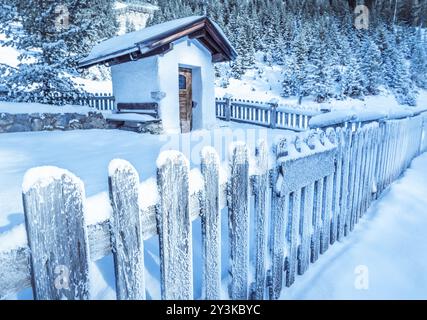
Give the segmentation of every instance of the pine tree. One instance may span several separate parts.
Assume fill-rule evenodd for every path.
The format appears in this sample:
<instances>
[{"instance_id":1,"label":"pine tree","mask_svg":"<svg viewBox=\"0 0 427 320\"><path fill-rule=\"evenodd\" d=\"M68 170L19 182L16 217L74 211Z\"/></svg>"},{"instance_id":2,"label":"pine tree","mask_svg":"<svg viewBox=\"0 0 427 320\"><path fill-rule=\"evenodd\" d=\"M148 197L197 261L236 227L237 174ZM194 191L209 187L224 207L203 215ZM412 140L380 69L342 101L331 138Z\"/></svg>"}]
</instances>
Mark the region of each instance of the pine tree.
<instances>
[{"instance_id":1,"label":"pine tree","mask_svg":"<svg viewBox=\"0 0 427 320\"><path fill-rule=\"evenodd\" d=\"M125 32L128 33L136 31L136 28L134 24L131 20L127 18L125 22Z\"/></svg>"},{"instance_id":2,"label":"pine tree","mask_svg":"<svg viewBox=\"0 0 427 320\"><path fill-rule=\"evenodd\" d=\"M82 90L75 85L72 77L77 76L76 65L79 58L87 52L100 37L109 36L115 32L114 18L107 23L99 22L95 17L103 21L103 11L106 17L112 16L112 1L92 0L64 0L59 6L56 1L34 0L27 1L16 1L15 7L16 11L16 18L22 26L20 32L13 32L13 37L10 42L21 52L19 69L9 74L6 80L9 85L12 99L23 102L37 102L55 104L73 103ZM107 11L99 10L102 8Z\"/></svg>"},{"instance_id":3,"label":"pine tree","mask_svg":"<svg viewBox=\"0 0 427 320\"><path fill-rule=\"evenodd\" d=\"M422 39L422 35L420 31L414 36L414 43L411 49L410 60L410 69L411 79L419 88L427 89L427 46L424 45Z\"/></svg>"},{"instance_id":4,"label":"pine tree","mask_svg":"<svg viewBox=\"0 0 427 320\"><path fill-rule=\"evenodd\" d=\"M295 77L295 58L292 54L286 58L285 59L283 67L283 77L282 88L283 86L282 96L286 98L293 96L297 95L297 91Z\"/></svg>"},{"instance_id":5,"label":"pine tree","mask_svg":"<svg viewBox=\"0 0 427 320\"><path fill-rule=\"evenodd\" d=\"M379 87L382 83L381 76L381 53L376 44L369 37L365 37L363 41L363 45L361 49L359 60L361 73L364 75L364 81L363 85L364 89L364 93L367 95L375 95L379 94Z\"/></svg>"}]
</instances>

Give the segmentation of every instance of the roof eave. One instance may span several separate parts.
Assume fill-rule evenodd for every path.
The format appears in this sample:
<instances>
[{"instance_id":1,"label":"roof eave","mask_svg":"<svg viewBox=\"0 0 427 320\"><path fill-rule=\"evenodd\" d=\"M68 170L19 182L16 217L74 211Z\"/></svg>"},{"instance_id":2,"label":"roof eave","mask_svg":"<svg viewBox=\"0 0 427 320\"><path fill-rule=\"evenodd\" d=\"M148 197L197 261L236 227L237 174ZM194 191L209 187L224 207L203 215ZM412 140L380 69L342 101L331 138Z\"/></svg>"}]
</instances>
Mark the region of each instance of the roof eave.
<instances>
[{"instance_id":1,"label":"roof eave","mask_svg":"<svg viewBox=\"0 0 427 320\"><path fill-rule=\"evenodd\" d=\"M168 31L145 40L144 41L136 42L132 47L103 56L97 58L86 60L84 59L78 63L78 68L88 68L100 64L104 64L124 56L141 53L141 54L145 54L155 50L160 46L163 46L168 43L180 39L179 34L182 33L189 29L194 29L193 32L204 28L208 28L214 32L222 52L221 53L223 58L213 61L214 63L231 61L236 59L238 54L232 45L216 24L212 22L207 16L201 16L200 18L179 28L178 30ZM178 34L177 38L172 36Z\"/></svg>"}]
</instances>

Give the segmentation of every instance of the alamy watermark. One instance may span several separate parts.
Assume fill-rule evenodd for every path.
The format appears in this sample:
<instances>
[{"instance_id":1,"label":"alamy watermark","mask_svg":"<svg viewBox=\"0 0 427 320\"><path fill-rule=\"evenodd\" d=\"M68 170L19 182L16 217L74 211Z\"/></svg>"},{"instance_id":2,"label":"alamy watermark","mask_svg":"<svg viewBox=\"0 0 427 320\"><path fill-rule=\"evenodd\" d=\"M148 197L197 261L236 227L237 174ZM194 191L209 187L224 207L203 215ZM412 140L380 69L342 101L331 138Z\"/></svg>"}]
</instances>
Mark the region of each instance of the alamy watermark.
<instances>
[{"instance_id":1,"label":"alamy watermark","mask_svg":"<svg viewBox=\"0 0 427 320\"><path fill-rule=\"evenodd\" d=\"M369 26L370 12L368 7L364 5L359 5L355 8L354 12L356 16L355 21L355 25L356 29L361 30L368 30Z\"/></svg>"},{"instance_id":2,"label":"alamy watermark","mask_svg":"<svg viewBox=\"0 0 427 320\"><path fill-rule=\"evenodd\" d=\"M68 267L64 265L58 265L57 267L56 265L54 272L57 276L54 281L55 288L58 290L67 290L69 289L70 277L70 272Z\"/></svg>"},{"instance_id":3,"label":"alamy watermark","mask_svg":"<svg viewBox=\"0 0 427 320\"><path fill-rule=\"evenodd\" d=\"M65 30L69 28L70 20L70 16L69 11L67 6L63 5L57 5L55 8L55 27L57 32L60 32Z\"/></svg>"},{"instance_id":4,"label":"alamy watermark","mask_svg":"<svg viewBox=\"0 0 427 320\"><path fill-rule=\"evenodd\" d=\"M369 268L365 265L360 265L355 268L354 273L356 276L354 283L354 285L355 289L360 290L368 290L369 288Z\"/></svg>"}]
</instances>

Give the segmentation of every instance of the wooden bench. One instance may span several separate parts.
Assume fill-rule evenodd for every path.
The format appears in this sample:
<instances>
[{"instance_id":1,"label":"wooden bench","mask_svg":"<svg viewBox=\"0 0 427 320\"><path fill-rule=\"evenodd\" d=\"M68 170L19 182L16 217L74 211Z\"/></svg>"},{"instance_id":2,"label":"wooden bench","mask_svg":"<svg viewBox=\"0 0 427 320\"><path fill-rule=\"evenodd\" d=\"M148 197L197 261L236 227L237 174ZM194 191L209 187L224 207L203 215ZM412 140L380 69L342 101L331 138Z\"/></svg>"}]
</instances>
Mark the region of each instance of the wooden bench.
<instances>
[{"instance_id":1,"label":"wooden bench","mask_svg":"<svg viewBox=\"0 0 427 320\"><path fill-rule=\"evenodd\" d=\"M160 119L159 112L159 107L157 103L118 103L117 105L117 109L118 113L128 113L143 114L152 116L156 119Z\"/></svg>"},{"instance_id":2,"label":"wooden bench","mask_svg":"<svg viewBox=\"0 0 427 320\"><path fill-rule=\"evenodd\" d=\"M109 123L115 125L115 127L124 130L139 132L147 125L160 122L159 107L157 103L117 103L117 111L111 115L108 115L106 118Z\"/></svg>"}]
</instances>

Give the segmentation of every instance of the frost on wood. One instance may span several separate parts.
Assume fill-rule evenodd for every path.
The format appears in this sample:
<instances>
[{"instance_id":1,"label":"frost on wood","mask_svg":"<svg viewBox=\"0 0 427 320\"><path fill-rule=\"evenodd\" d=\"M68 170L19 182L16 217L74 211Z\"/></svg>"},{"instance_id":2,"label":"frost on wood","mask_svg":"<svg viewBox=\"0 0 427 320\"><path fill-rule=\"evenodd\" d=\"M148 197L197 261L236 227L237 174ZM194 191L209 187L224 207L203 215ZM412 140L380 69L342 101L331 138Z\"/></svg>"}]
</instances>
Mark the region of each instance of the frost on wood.
<instances>
[{"instance_id":1,"label":"frost on wood","mask_svg":"<svg viewBox=\"0 0 427 320\"><path fill-rule=\"evenodd\" d=\"M34 297L41 300L78 299L89 299L88 280L88 270L89 252L86 225L84 218L84 187L82 181L69 172L53 167L43 167L29 170L25 176L23 186L23 198L27 235L31 252L32 280Z\"/></svg>"},{"instance_id":2,"label":"frost on wood","mask_svg":"<svg viewBox=\"0 0 427 320\"><path fill-rule=\"evenodd\" d=\"M266 261L267 241L268 229L267 231L268 216L266 199L267 195L269 171L268 170L268 154L266 142L262 140L258 142L256 150L256 158L257 174L254 178L254 183L253 190L254 196L255 218L256 243L255 264L255 290L253 293L253 299L260 300L264 299L265 282L266 274Z\"/></svg>"},{"instance_id":3,"label":"frost on wood","mask_svg":"<svg viewBox=\"0 0 427 320\"><path fill-rule=\"evenodd\" d=\"M313 210L314 190L316 184L312 183L303 189L302 195L300 227L301 237L301 243L298 249L298 274L302 275L308 270L310 262L311 246L311 235L313 228Z\"/></svg>"},{"instance_id":4,"label":"frost on wood","mask_svg":"<svg viewBox=\"0 0 427 320\"><path fill-rule=\"evenodd\" d=\"M189 166L188 161L183 154L173 151L168 151L160 154L157 162L158 168L157 177L160 196L160 202L158 207L157 220L159 232L160 255L161 267L161 283L162 299L169 300L193 300L192 248L192 237L189 206Z\"/></svg>"},{"instance_id":5,"label":"frost on wood","mask_svg":"<svg viewBox=\"0 0 427 320\"><path fill-rule=\"evenodd\" d=\"M311 118L309 122L309 127L314 129L317 128L324 128L335 125L340 124L354 120L358 117L353 111L349 110L344 110L342 111L335 111L318 115Z\"/></svg>"},{"instance_id":6,"label":"frost on wood","mask_svg":"<svg viewBox=\"0 0 427 320\"><path fill-rule=\"evenodd\" d=\"M201 153L201 171L203 176L204 194L202 209L202 236L203 258L203 281L202 285L204 298L209 300L220 299L221 281L221 221L219 203L219 158L214 148L210 147L205 147Z\"/></svg>"},{"instance_id":7,"label":"frost on wood","mask_svg":"<svg viewBox=\"0 0 427 320\"><path fill-rule=\"evenodd\" d=\"M349 129L343 129L341 132L341 143L340 147L341 163L341 186L340 195L341 193L340 202L340 213L338 219L338 225L337 240L340 241L344 238L345 234L347 219L348 212L349 182L349 176L350 168L349 170L350 159L351 133Z\"/></svg>"},{"instance_id":8,"label":"frost on wood","mask_svg":"<svg viewBox=\"0 0 427 320\"><path fill-rule=\"evenodd\" d=\"M341 135L342 131L340 127L335 130L330 128L326 132L329 140L337 146L336 160L335 163L335 172L333 178L333 184L332 215L331 221L330 240L330 244L334 244L337 238L338 232L338 224L340 212L341 185L342 175L341 177L342 165L342 146Z\"/></svg>"},{"instance_id":9,"label":"frost on wood","mask_svg":"<svg viewBox=\"0 0 427 320\"><path fill-rule=\"evenodd\" d=\"M139 175L133 166L125 160L113 160L109 166L109 182L110 198L113 209L113 213L110 220L111 238L114 260L117 298L120 300L141 300L145 299L144 263L144 255L142 233L142 227L139 204Z\"/></svg>"},{"instance_id":10,"label":"frost on wood","mask_svg":"<svg viewBox=\"0 0 427 320\"><path fill-rule=\"evenodd\" d=\"M271 275L270 299L278 299L282 289L285 249L284 245L285 243L285 228L288 215L288 197L284 196L280 197L280 188L283 181L283 177L279 170L280 168L277 167L273 169L271 176L272 187L271 200L271 240L270 251L272 263ZM287 139L281 140L282 146L282 152L287 153L286 149L288 144Z\"/></svg>"},{"instance_id":11,"label":"frost on wood","mask_svg":"<svg viewBox=\"0 0 427 320\"><path fill-rule=\"evenodd\" d=\"M229 289L231 299L236 300L244 300L248 298L248 279L249 257L249 213L248 209L249 195L249 163L248 150L244 144L240 143L235 145L233 150L230 163L231 167L231 179L229 189L229 224L230 246L230 269L231 281Z\"/></svg>"},{"instance_id":12,"label":"frost on wood","mask_svg":"<svg viewBox=\"0 0 427 320\"><path fill-rule=\"evenodd\" d=\"M285 261L286 279L286 285L289 286L293 284L297 272L303 274L308 268L311 254L311 261L315 261L320 250L321 241L327 224L324 219L328 220L327 215L331 210L326 194L327 190L323 190L323 181L326 176L332 176L335 171L335 165L336 147L322 132L318 133L311 132L305 139L298 136L295 140L287 138L280 141L276 147L279 170L279 175L275 187L276 191L280 196L279 204L273 216L273 224L286 222L286 238L287 256ZM277 282L280 277L277 273L275 264L280 263L280 257L274 258L276 250L281 251L278 248L274 249L275 241L273 238L273 286L277 286L273 290L275 295L279 286ZM332 189L329 193L329 203L332 204Z\"/></svg>"}]
</instances>

